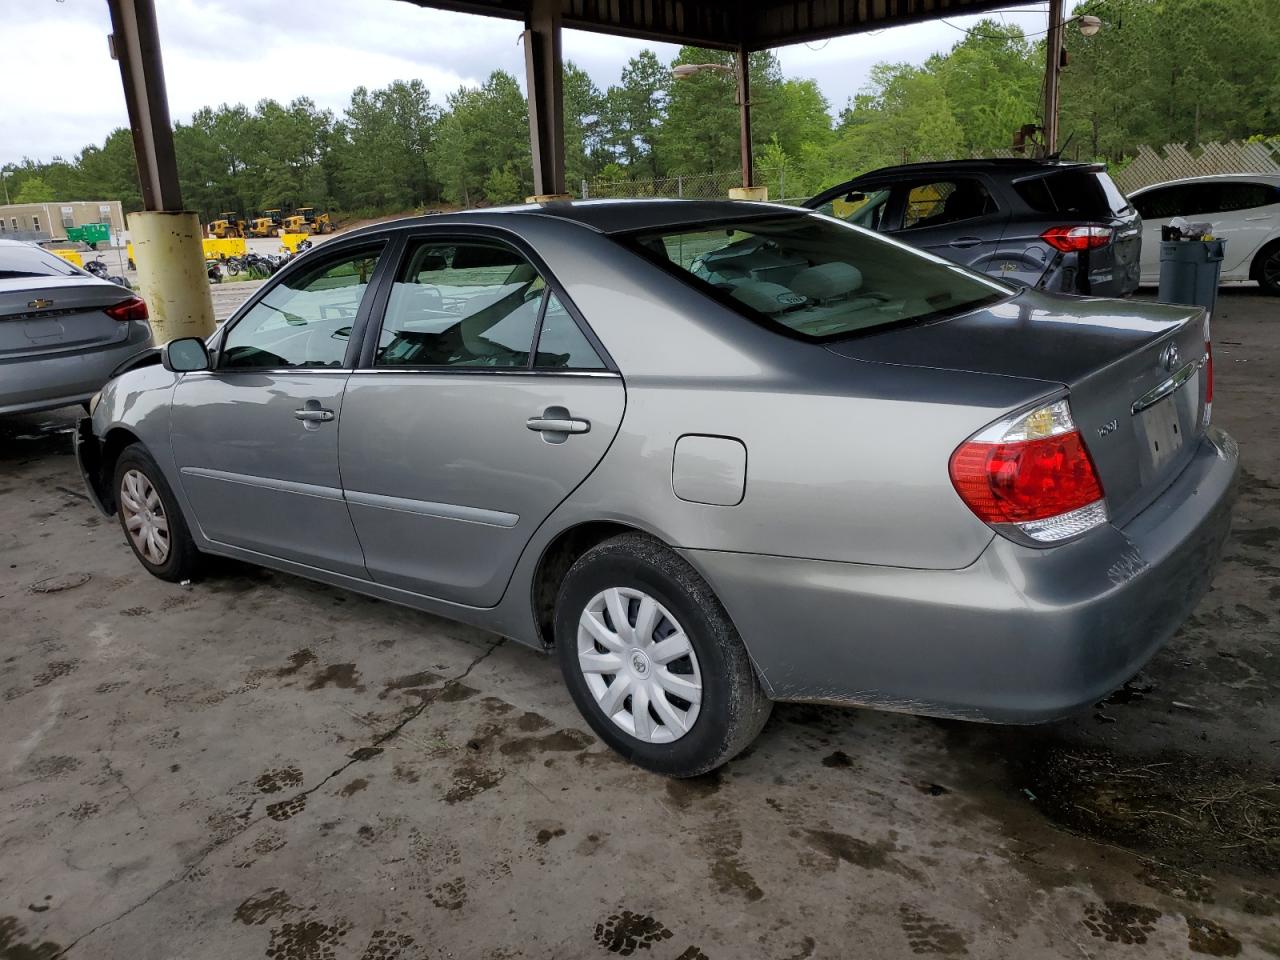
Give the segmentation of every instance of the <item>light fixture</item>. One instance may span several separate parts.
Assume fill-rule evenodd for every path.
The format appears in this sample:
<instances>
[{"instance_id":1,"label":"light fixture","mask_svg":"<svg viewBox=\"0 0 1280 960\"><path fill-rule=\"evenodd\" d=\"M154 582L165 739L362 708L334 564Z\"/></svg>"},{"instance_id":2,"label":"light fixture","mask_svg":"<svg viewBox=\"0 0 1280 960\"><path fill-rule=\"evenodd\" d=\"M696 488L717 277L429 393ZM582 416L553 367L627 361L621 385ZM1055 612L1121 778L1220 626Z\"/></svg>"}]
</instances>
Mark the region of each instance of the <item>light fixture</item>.
<instances>
[{"instance_id":1,"label":"light fixture","mask_svg":"<svg viewBox=\"0 0 1280 960\"><path fill-rule=\"evenodd\" d=\"M1099 33L1104 22L1099 17L1092 15L1083 15L1077 18L1080 32L1084 37L1091 37Z\"/></svg>"},{"instance_id":2,"label":"light fixture","mask_svg":"<svg viewBox=\"0 0 1280 960\"><path fill-rule=\"evenodd\" d=\"M725 64L711 63L702 63L698 64L680 64L671 69L671 75L677 79L686 79L705 71L728 73L737 73L733 67Z\"/></svg>"}]
</instances>

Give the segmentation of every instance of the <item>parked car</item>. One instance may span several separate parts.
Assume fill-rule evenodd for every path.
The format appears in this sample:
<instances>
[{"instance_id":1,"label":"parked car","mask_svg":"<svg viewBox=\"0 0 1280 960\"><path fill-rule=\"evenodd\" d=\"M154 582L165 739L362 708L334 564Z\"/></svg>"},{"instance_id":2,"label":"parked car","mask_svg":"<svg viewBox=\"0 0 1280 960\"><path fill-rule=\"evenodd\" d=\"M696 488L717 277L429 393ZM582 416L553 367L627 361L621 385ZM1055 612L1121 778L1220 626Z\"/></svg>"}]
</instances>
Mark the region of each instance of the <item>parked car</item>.
<instances>
[{"instance_id":1,"label":"parked car","mask_svg":"<svg viewBox=\"0 0 1280 960\"><path fill-rule=\"evenodd\" d=\"M85 402L99 390L119 363L152 346L146 303L130 290L94 276L32 243L0 239L0 415L43 410Z\"/></svg>"},{"instance_id":2,"label":"parked car","mask_svg":"<svg viewBox=\"0 0 1280 960\"><path fill-rule=\"evenodd\" d=\"M1102 165L1015 159L992 159L909 164L876 170L825 191L804 204L1003 280L1056 292L1125 297L1137 288L1141 226L1138 214L1113 183Z\"/></svg>"},{"instance_id":3,"label":"parked car","mask_svg":"<svg viewBox=\"0 0 1280 960\"><path fill-rule=\"evenodd\" d=\"M1230 437L1209 425L1213 385L1207 321L1201 308L1067 297L1007 285L823 216L759 203L597 200L418 218L363 229L328 242L273 276L210 340L179 339L109 382L77 431L77 453L93 500L118 519L139 562L163 580L192 578L204 553L234 557L419 608L557 652L568 689L594 731L621 754L650 769L681 777L714 769L757 736L775 699L857 705L1015 724L1051 719L1096 701L1131 676L1179 626L1210 582L1229 523L1238 452Z\"/></svg>"},{"instance_id":4,"label":"parked car","mask_svg":"<svg viewBox=\"0 0 1280 960\"><path fill-rule=\"evenodd\" d=\"M1143 239L1141 265L1141 282L1154 285L1159 281L1161 228L1168 225L1173 217L1184 217L1194 222L1210 222L1214 236L1226 240L1221 280L1255 280L1272 295L1280 295L1280 175L1248 174L1230 174L1186 179L1153 185L1133 192L1129 197L1143 218Z\"/></svg>"}]
</instances>

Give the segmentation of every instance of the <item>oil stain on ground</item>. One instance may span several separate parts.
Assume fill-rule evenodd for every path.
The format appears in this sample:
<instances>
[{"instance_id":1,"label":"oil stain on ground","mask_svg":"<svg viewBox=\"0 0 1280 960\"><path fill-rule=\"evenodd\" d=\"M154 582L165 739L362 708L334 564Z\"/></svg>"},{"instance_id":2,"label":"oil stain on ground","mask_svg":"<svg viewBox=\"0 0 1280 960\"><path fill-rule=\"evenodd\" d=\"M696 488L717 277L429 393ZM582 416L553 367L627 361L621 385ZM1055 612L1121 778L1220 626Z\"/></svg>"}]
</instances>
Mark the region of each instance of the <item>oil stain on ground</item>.
<instances>
[{"instance_id":1,"label":"oil stain on ground","mask_svg":"<svg viewBox=\"0 0 1280 960\"><path fill-rule=\"evenodd\" d=\"M1086 907L1083 923L1093 936L1111 942L1116 942L1128 945L1145 944L1149 935L1154 932L1156 921L1160 919L1161 912L1153 908L1116 900L1110 900L1100 904L1091 904Z\"/></svg>"},{"instance_id":2,"label":"oil stain on ground","mask_svg":"<svg viewBox=\"0 0 1280 960\"><path fill-rule=\"evenodd\" d=\"M968 955L967 943L960 931L941 921L905 903L899 906L899 921L912 952L916 954L938 954L948 956Z\"/></svg>"}]
</instances>

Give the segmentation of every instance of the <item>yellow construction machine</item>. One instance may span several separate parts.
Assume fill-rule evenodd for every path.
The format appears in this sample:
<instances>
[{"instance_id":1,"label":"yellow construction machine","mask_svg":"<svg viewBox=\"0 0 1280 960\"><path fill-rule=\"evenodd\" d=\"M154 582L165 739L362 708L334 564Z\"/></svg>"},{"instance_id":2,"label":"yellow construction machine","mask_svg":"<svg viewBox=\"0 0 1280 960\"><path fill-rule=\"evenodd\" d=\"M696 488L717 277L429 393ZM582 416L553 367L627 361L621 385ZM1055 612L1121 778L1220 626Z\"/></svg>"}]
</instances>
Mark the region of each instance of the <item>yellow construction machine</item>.
<instances>
[{"instance_id":1,"label":"yellow construction machine","mask_svg":"<svg viewBox=\"0 0 1280 960\"><path fill-rule=\"evenodd\" d=\"M209 237L215 239L222 239L241 238L245 236L245 223L237 217L234 212L221 212L218 219L212 220L208 226Z\"/></svg>"},{"instance_id":2,"label":"yellow construction machine","mask_svg":"<svg viewBox=\"0 0 1280 960\"><path fill-rule=\"evenodd\" d=\"M334 231L335 227L332 221L331 215L327 212L318 213L314 207L301 207L293 215L284 219L282 233L294 233L323 235Z\"/></svg>"},{"instance_id":3,"label":"yellow construction machine","mask_svg":"<svg viewBox=\"0 0 1280 960\"><path fill-rule=\"evenodd\" d=\"M248 235L252 237L273 237L279 234L282 221L280 209L270 209L262 211L262 215L252 220L249 226Z\"/></svg>"}]
</instances>

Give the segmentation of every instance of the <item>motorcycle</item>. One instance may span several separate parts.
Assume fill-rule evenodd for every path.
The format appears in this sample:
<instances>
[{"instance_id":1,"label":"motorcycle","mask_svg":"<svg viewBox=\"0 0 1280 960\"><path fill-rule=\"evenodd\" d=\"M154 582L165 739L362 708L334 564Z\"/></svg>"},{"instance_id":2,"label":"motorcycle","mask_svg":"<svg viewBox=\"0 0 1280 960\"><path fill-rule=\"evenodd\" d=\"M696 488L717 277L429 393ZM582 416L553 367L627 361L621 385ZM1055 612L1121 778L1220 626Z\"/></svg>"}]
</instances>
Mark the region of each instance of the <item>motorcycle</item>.
<instances>
[{"instance_id":1,"label":"motorcycle","mask_svg":"<svg viewBox=\"0 0 1280 960\"><path fill-rule=\"evenodd\" d=\"M131 289L130 285L124 276L110 274L108 267L100 256L85 262L84 269L93 275L99 278L126 288Z\"/></svg>"}]
</instances>

